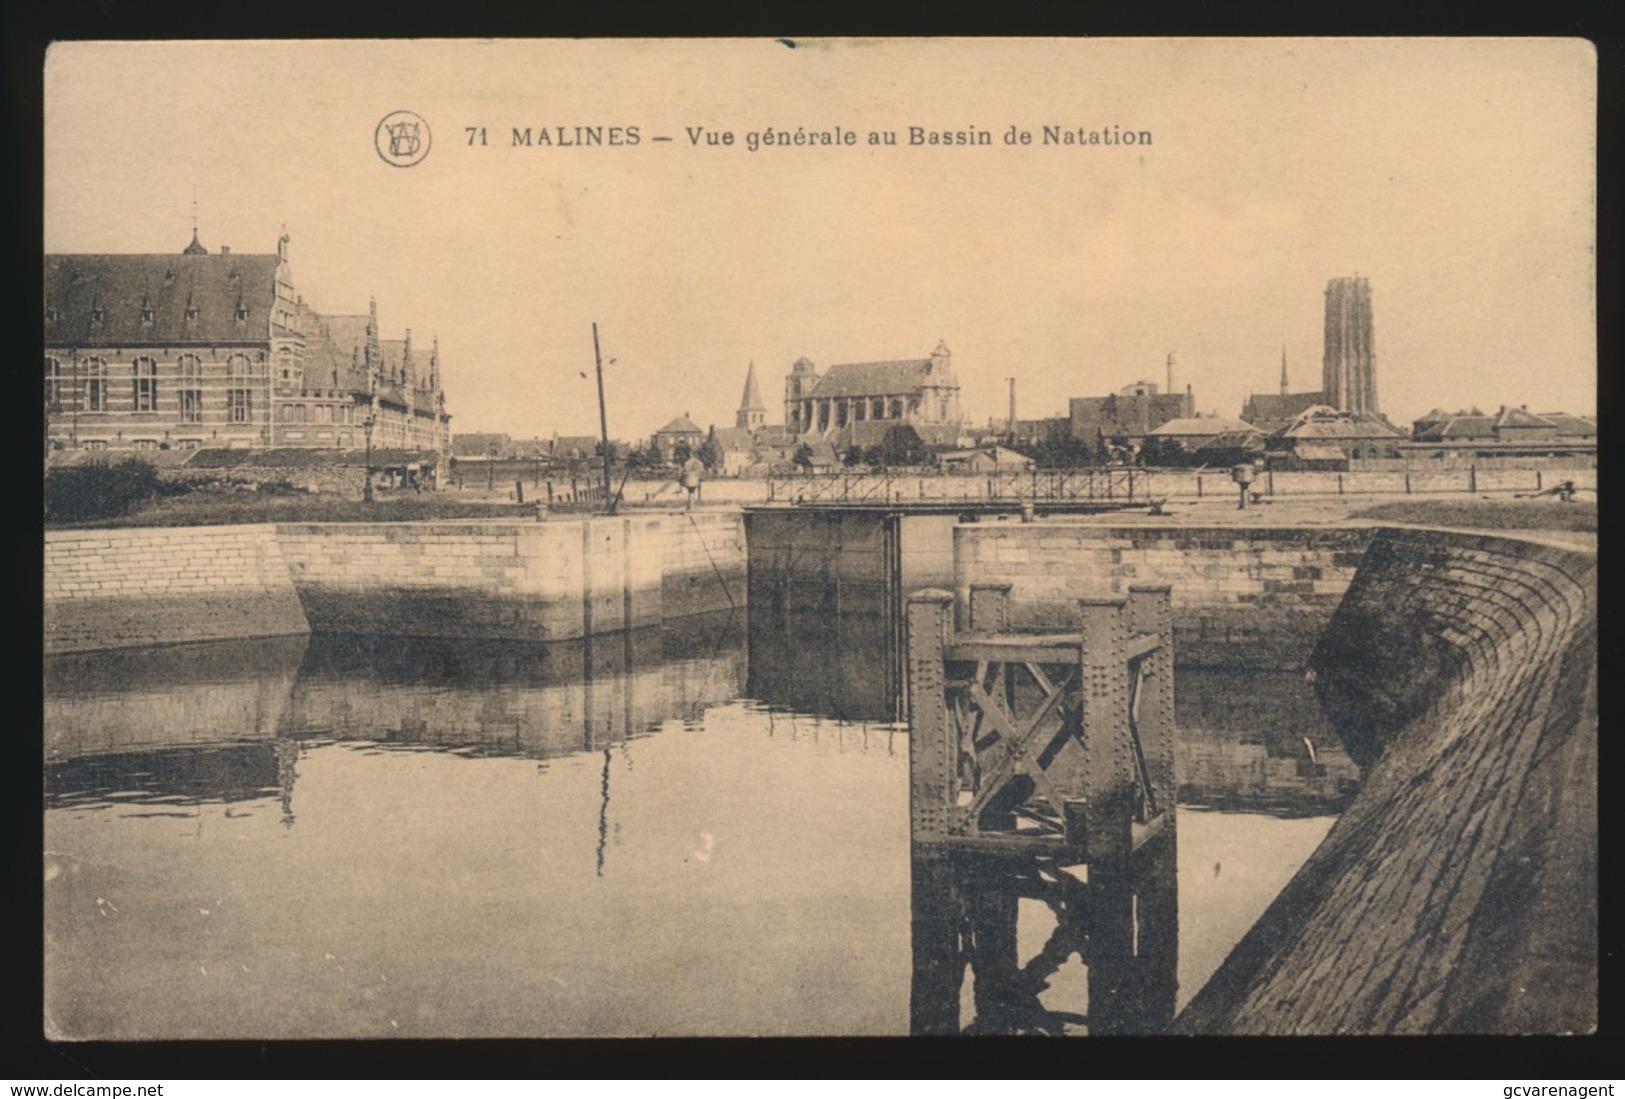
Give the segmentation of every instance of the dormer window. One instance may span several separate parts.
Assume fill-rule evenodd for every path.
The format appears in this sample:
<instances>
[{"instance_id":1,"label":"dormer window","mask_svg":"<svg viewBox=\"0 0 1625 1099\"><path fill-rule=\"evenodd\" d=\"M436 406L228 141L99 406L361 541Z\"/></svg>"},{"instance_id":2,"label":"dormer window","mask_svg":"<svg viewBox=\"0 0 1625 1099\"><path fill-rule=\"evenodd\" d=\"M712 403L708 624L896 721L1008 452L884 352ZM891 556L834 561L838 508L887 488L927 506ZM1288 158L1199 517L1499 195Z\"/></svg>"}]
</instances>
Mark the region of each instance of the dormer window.
<instances>
[{"instance_id":1,"label":"dormer window","mask_svg":"<svg viewBox=\"0 0 1625 1099\"><path fill-rule=\"evenodd\" d=\"M143 301L140 310L140 319L143 324L151 324L155 322L155 311L149 302Z\"/></svg>"},{"instance_id":2,"label":"dormer window","mask_svg":"<svg viewBox=\"0 0 1625 1099\"><path fill-rule=\"evenodd\" d=\"M47 323L56 323L61 321L61 313L60 309L53 306L46 309L46 319Z\"/></svg>"},{"instance_id":3,"label":"dormer window","mask_svg":"<svg viewBox=\"0 0 1625 1099\"><path fill-rule=\"evenodd\" d=\"M98 306L92 308L90 312L90 319L92 323L101 323L105 321L105 310Z\"/></svg>"},{"instance_id":4,"label":"dormer window","mask_svg":"<svg viewBox=\"0 0 1625 1099\"><path fill-rule=\"evenodd\" d=\"M234 319L240 322L248 320L248 309L245 303L239 302L235 308L234 313Z\"/></svg>"}]
</instances>

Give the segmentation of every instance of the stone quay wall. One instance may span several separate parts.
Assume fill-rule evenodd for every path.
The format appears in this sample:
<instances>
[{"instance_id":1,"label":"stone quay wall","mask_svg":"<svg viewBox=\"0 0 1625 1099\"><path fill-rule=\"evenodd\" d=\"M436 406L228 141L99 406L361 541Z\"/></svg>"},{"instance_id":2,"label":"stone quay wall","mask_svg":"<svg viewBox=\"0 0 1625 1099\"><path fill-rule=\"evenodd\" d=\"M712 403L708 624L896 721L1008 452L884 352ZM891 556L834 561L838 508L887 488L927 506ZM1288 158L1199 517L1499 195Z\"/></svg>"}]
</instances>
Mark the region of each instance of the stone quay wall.
<instances>
[{"instance_id":1,"label":"stone quay wall","mask_svg":"<svg viewBox=\"0 0 1625 1099\"><path fill-rule=\"evenodd\" d=\"M1322 704L1364 775L1360 791L1324 841L1175 1023L1182 1032L1240 1034L1586 1034L1596 1030L1598 978L1597 565L1595 554L1531 540L1420 530L1382 530L1312 659Z\"/></svg>"},{"instance_id":2,"label":"stone quay wall","mask_svg":"<svg viewBox=\"0 0 1625 1099\"><path fill-rule=\"evenodd\" d=\"M545 641L569 639L745 605L744 521L736 512L552 520L397 523L312 523L246 526L49 532L46 539L45 589L46 652L62 652L322 631L413 636L482 637Z\"/></svg>"},{"instance_id":3,"label":"stone quay wall","mask_svg":"<svg viewBox=\"0 0 1625 1099\"><path fill-rule=\"evenodd\" d=\"M309 630L273 525L243 525L214 527L59 531L47 532L44 549L44 631L46 652L65 652L183 642L304 634Z\"/></svg>"},{"instance_id":4,"label":"stone quay wall","mask_svg":"<svg viewBox=\"0 0 1625 1099\"><path fill-rule=\"evenodd\" d=\"M954 529L955 580L960 608L966 607L972 583L1011 583L1011 622L1019 628L1069 628L1077 625L1077 599L1124 594L1133 583L1171 583L1176 655L1180 664L1280 668L1303 667L1357 571L1372 531L1358 528L1103 526L1055 518L1033 523L964 523Z\"/></svg>"}]
</instances>

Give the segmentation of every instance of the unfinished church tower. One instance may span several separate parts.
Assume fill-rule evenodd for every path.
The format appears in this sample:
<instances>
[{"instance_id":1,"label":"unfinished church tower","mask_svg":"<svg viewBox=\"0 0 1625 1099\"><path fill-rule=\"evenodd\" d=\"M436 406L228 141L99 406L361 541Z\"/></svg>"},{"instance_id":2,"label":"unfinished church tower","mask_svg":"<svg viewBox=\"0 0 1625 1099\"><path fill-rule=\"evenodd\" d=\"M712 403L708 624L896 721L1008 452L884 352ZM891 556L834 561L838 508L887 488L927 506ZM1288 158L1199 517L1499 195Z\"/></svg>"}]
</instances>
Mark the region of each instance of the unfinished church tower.
<instances>
[{"instance_id":1,"label":"unfinished church tower","mask_svg":"<svg viewBox=\"0 0 1625 1099\"><path fill-rule=\"evenodd\" d=\"M1370 414L1378 414L1373 343L1371 294L1368 279L1358 276L1330 279L1325 294L1326 299L1324 336L1323 387L1325 401L1340 411Z\"/></svg>"}]
</instances>

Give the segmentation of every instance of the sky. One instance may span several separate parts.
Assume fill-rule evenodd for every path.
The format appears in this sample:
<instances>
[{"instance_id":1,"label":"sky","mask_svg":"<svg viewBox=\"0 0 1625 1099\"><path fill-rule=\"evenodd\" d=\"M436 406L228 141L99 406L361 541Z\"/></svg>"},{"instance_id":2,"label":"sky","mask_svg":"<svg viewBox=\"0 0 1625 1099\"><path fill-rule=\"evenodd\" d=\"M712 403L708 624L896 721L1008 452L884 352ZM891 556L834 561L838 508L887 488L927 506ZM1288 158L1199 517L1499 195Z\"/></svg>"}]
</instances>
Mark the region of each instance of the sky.
<instances>
[{"instance_id":1,"label":"sky","mask_svg":"<svg viewBox=\"0 0 1625 1099\"><path fill-rule=\"evenodd\" d=\"M1380 409L1401 424L1435 407L1595 412L1595 55L1584 41L1555 39L734 40L57 43L45 72L45 252L180 252L193 228L211 251L270 253L286 230L294 287L320 312L361 314L376 297L384 338L439 339L452 428L525 437L597 432L593 323L600 333L611 437L638 438L685 412L701 425L730 426L752 361L774 423L782 418L783 377L799 356L817 364L919 358L948 343L971 423L1005 417L1011 376L1022 418L1064 414L1068 397L1106 394L1141 378L1191 386L1198 412L1236 416L1249 392L1277 392L1284 348L1294 391L1320 389L1324 289L1329 278L1358 274L1371 280ZM420 115L432 136L427 155L410 167L388 164L374 143L380 120L399 109ZM856 133L856 145L746 145L765 130ZM1150 133L1150 144L1046 145L1043 130ZM910 145L910 131L988 133L993 144ZM605 145L558 145L585 126L604 127ZM610 126L638 132L637 144L608 145ZM869 145L869 132L896 134L897 145Z\"/></svg>"}]
</instances>

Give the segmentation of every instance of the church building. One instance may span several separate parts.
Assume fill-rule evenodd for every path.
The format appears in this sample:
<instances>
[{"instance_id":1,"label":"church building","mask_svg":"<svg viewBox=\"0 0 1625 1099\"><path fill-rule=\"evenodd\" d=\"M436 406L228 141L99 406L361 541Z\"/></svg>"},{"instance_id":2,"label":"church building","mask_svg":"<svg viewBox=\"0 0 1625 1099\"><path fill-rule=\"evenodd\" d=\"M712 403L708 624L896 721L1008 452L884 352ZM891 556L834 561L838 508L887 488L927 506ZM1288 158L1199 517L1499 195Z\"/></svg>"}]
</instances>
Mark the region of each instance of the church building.
<instances>
[{"instance_id":1,"label":"church building","mask_svg":"<svg viewBox=\"0 0 1625 1099\"><path fill-rule=\"evenodd\" d=\"M796 361L785 381L785 426L791 433L827 438L834 437L850 424L873 421L893 421L915 425L941 425L956 432L962 421L959 400L959 386L947 345L941 341L927 359L837 364L820 374L813 363L804 357Z\"/></svg>"}]
</instances>

